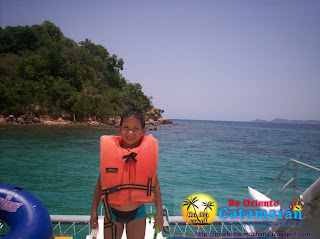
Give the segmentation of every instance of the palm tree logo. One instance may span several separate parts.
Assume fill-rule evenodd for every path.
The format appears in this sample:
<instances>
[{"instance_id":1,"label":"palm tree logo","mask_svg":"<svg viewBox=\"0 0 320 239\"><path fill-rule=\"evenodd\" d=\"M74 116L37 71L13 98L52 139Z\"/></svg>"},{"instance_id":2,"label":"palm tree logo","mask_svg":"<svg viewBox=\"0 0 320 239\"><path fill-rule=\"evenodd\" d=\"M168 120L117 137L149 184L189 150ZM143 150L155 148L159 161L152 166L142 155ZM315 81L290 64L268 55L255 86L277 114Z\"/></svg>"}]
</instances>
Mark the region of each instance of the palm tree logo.
<instances>
[{"instance_id":1,"label":"palm tree logo","mask_svg":"<svg viewBox=\"0 0 320 239\"><path fill-rule=\"evenodd\" d=\"M191 205L192 206L196 216L199 222L200 222L200 220L198 216L197 209L199 209L197 205L195 204L198 200L198 198L196 197L192 198L191 196L191 199L188 199L184 200L184 202L183 206L188 206L187 209L188 212Z\"/></svg>"},{"instance_id":2,"label":"palm tree logo","mask_svg":"<svg viewBox=\"0 0 320 239\"><path fill-rule=\"evenodd\" d=\"M206 208L204 208L204 213L205 211L206 213L209 208L212 212L212 207L214 207L214 202L212 201L207 201L209 202L205 201L203 203L202 201L202 205Z\"/></svg>"},{"instance_id":3,"label":"palm tree logo","mask_svg":"<svg viewBox=\"0 0 320 239\"><path fill-rule=\"evenodd\" d=\"M181 211L182 215L186 222L190 224L195 226L206 225L210 224L214 219L216 216L216 203L215 201L210 195L202 193L196 193L189 196L184 200L182 204Z\"/></svg>"}]
</instances>

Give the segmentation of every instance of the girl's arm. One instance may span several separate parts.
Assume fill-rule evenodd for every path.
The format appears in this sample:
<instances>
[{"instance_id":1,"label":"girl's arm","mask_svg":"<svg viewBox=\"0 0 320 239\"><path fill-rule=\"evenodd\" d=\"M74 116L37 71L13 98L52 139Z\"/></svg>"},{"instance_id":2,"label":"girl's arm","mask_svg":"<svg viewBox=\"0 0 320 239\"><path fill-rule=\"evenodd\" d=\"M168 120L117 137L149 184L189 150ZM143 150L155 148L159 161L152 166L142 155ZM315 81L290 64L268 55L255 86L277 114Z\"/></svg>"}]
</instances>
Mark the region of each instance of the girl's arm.
<instances>
[{"instance_id":1,"label":"girl's arm","mask_svg":"<svg viewBox=\"0 0 320 239\"><path fill-rule=\"evenodd\" d=\"M161 194L160 185L156 174L156 178L154 188L155 203L156 211L156 216L155 220L154 229L158 224L159 228L159 233L162 229L163 225L162 205Z\"/></svg>"},{"instance_id":2,"label":"girl's arm","mask_svg":"<svg viewBox=\"0 0 320 239\"><path fill-rule=\"evenodd\" d=\"M90 224L91 228L94 229L98 228L98 216L97 211L100 201L102 195L101 190L101 175L99 175L99 177L97 181L95 189L94 194L92 205L91 213Z\"/></svg>"}]
</instances>

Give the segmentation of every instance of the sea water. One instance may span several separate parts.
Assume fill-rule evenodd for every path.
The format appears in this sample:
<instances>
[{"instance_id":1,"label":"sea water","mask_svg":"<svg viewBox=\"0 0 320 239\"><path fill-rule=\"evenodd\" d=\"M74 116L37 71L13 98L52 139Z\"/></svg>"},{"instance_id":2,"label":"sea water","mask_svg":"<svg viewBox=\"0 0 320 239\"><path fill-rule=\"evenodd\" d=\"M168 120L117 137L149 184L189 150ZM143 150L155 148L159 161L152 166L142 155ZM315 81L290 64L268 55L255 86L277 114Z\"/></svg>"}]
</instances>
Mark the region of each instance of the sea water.
<instances>
[{"instance_id":1,"label":"sea water","mask_svg":"<svg viewBox=\"0 0 320 239\"><path fill-rule=\"evenodd\" d=\"M158 175L162 193L162 204L168 207L169 215L181 215L181 204L188 195L200 192L207 193L215 199L218 207L227 206L229 199L241 201L248 199L248 186L253 188L265 194L288 160L295 159L311 165L320 168L320 125L256 123L210 121L172 120L179 125L158 126L156 131L147 130L147 134L153 134L159 141L159 152ZM119 134L117 128L100 126L15 126L1 125L0 130L0 183L15 185L27 190L40 199L51 214L76 215L90 215L93 195L96 181L99 175L99 139L101 135ZM316 172L299 166L297 185L304 190L313 183L320 175ZM283 184L279 183L269 195L273 200L280 201L280 192ZM282 178L287 181L293 176L292 166ZM286 204L292 200L292 192L287 188L286 193Z\"/></svg>"}]
</instances>

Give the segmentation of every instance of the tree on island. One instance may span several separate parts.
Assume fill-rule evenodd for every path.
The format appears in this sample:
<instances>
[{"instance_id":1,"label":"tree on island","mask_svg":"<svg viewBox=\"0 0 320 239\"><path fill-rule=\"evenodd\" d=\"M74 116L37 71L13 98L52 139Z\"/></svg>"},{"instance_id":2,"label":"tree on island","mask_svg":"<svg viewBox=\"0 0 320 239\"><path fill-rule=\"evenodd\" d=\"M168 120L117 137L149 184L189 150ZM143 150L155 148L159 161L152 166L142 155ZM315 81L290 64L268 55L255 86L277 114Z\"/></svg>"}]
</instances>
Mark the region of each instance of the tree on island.
<instances>
[{"instance_id":1,"label":"tree on island","mask_svg":"<svg viewBox=\"0 0 320 239\"><path fill-rule=\"evenodd\" d=\"M21 115L37 106L39 115L47 114L53 116L67 115L71 118L84 119L91 117L101 118L107 116L116 116L125 109L133 107L146 111L152 108L151 97L144 95L141 84L128 82L120 73L123 69L124 63L123 59L118 58L115 54L111 55L103 46L97 45L86 39L78 43L64 36L59 27L49 21L45 21L41 25L23 26L0 28L0 114L6 115L10 114Z\"/></svg>"}]
</instances>

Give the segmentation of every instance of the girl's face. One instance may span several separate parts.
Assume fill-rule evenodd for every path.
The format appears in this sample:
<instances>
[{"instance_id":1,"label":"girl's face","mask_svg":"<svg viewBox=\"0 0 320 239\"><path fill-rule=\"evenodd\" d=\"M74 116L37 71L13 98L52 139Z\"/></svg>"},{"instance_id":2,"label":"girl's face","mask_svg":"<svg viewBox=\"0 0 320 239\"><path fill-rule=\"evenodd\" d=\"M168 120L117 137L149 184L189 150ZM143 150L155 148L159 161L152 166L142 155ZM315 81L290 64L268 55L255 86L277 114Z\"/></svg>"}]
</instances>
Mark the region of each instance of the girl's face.
<instances>
[{"instance_id":1,"label":"girl's face","mask_svg":"<svg viewBox=\"0 0 320 239\"><path fill-rule=\"evenodd\" d=\"M137 119L132 117L129 117L122 120L122 125L118 127L123 140L123 144L122 147L127 148L134 148L138 146L139 146L141 138L145 135L146 127L142 128L141 122Z\"/></svg>"}]
</instances>

